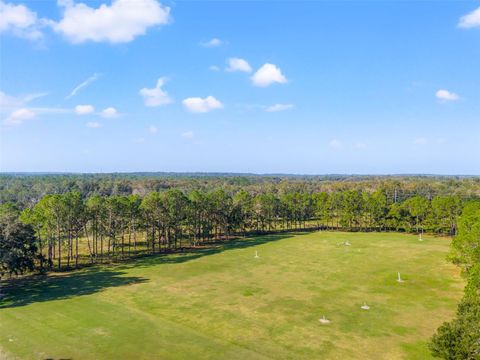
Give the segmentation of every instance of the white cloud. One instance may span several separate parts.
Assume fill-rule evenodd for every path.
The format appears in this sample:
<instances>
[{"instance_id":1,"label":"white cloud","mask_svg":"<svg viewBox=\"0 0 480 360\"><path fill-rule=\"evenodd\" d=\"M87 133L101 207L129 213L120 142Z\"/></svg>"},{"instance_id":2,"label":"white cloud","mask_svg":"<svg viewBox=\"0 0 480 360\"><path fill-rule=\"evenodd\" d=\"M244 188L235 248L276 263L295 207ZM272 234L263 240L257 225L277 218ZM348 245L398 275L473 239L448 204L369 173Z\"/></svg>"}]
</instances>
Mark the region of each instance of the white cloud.
<instances>
[{"instance_id":1,"label":"white cloud","mask_svg":"<svg viewBox=\"0 0 480 360\"><path fill-rule=\"evenodd\" d=\"M209 68L209 70L214 71L220 71L220 68L219 67L215 65L211 65Z\"/></svg>"},{"instance_id":2,"label":"white cloud","mask_svg":"<svg viewBox=\"0 0 480 360\"><path fill-rule=\"evenodd\" d=\"M61 114L72 113L73 109L69 108L53 107L35 107L29 106L27 109L27 105L34 100L47 95L47 93L34 93L21 96L11 96L1 91L0 92L0 114L10 114L2 121L7 125L21 125L25 120L29 120L42 114Z\"/></svg>"},{"instance_id":3,"label":"white cloud","mask_svg":"<svg viewBox=\"0 0 480 360\"><path fill-rule=\"evenodd\" d=\"M93 75L84 81L74 88L70 94L65 98L68 99L74 96L83 88L87 86L94 81L98 79L99 75L97 74L93 74Z\"/></svg>"},{"instance_id":4,"label":"white cloud","mask_svg":"<svg viewBox=\"0 0 480 360\"><path fill-rule=\"evenodd\" d=\"M329 142L329 146L334 149L341 149L343 147L343 143L339 140L337 139L333 139Z\"/></svg>"},{"instance_id":5,"label":"white cloud","mask_svg":"<svg viewBox=\"0 0 480 360\"><path fill-rule=\"evenodd\" d=\"M232 72L237 72L237 71L249 73L253 70L252 69L248 62L246 60L239 58L230 58L227 60L228 66L225 71Z\"/></svg>"},{"instance_id":6,"label":"white cloud","mask_svg":"<svg viewBox=\"0 0 480 360\"><path fill-rule=\"evenodd\" d=\"M447 90L441 89L437 91L435 95L438 99L445 101L455 101L459 99L460 97L456 94Z\"/></svg>"},{"instance_id":7,"label":"white cloud","mask_svg":"<svg viewBox=\"0 0 480 360\"><path fill-rule=\"evenodd\" d=\"M39 28L40 24L37 18L37 14L24 5L20 4L16 5L17 4L6 3L0 0L0 33L5 32L10 32L14 35L32 40L36 40L43 36Z\"/></svg>"},{"instance_id":8,"label":"white cloud","mask_svg":"<svg viewBox=\"0 0 480 360\"><path fill-rule=\"evenodd\" d=\"M1 91L0 92L0 108L4 109L5 108L12 108L17 107L23 105L24 101L20 98L15 97L7 95L7 94Z\"/></svg>"},{"instance_id":9,"label":"white cloud","mask_svg":"<svg viewBox=\"0 0 480 360\"><path fill-rule=\"evenodd\" d=\"M468 14L464 16L461 17L459 21L458 26L462 28L467 28L480 27L480 7L479 7Z\"/></svg>"},{"instance_id":10,"label":"white cloud","mask_svg":"<svg viewBox=\"0 0 480 360\"><path fill-rule=\"evenodd\" d=\"M98 128L102 127L102 124L101 124L97 122L87 122L86 125L87 127L92 128Z\"/></svg>"},{"instance_id":11,"label":"white cloud","mask_svg":"<svg viewBox=\"0 0 480 360\"><path fill-rule=\"evenodd\" d=\"M266 112L275 112L284 111L292 108L295 106L292 104L276 104L271 106L270 106L265 109Z\"/></svg>"},{"instance_id":12,"label":"white cloud","mask_svg":"<svg viewBox=\"0 0 480 360\"><path fill-rule=\"evenodd\" d=\"M117 110L113 107L109 107L105 109L99 114L103 117L106 118L115 118L119 116L119 114Z\"/></svg>"},{"instance_id":13,"label":"white cloud","mask_svg":"<svg viewBox=\"0 0 480 360\"><path fill-rule=\"evenodd\" d=\"M194 138L194 134L193 131L189 131L182 133L181 136L186 139L192 139Z\"/></svg>"},{"instance_id":14,"label":"white cloud","mask_svg":"<svg viewBox=\"0 0 480 360\"><path fill-rule=\"evenodd\" d=\"M182 103L190 112L201 113L209 112L211 110L223 108L223 104L218 100L212 96L205 97L207 98L193 97L184 99Z\"/></svg>"},{"instance_id":15,"label":"white cloud","mask_svg":"<svg viewBox=\"0 0 480 360\"><path fill-rule=\"evenodd\" d=\"M21 97L16 97L8 95L0 90L0 110L9 109L20 107L21 107L34 100L35 99L42 97L47 95L47 93L39 93L29 94L25 96Z\"/></svg>"},{"instance_id":16,"label":"white cloud","mask_svg":"<svg viewBox=\"0 0 480 360\"><path fill-rule=\"evenodd\" d=\"M279 84L287 83L287 79L282 73L280 69L274 64L267 63L260 67L251 78L253 85L261 87L265 87L270 85L274 83L281 83Z\"/></svg>"},{"instance_id":17,"label":"white cloud","mask_svg":"<svg viewBox=\"0 0 480 360\"><path fill-rule=\"evenodd\" d=\"M112 5L102 4L97 8L93 8L83 3L76 3L72 0L61 0L57 3L64 8L63 18L58 22L51 22L54 30L64 35L67 39L73 43L82 43L88 41L99 42L122 43L130 42L136 37L140 35L144 35L149 27L168 24L170 17L170 8L164 6L155 0L113 0Z\"/></svg>"},{"instance_id":18,"label":"white cloud","mask_svg":"<svg viewBox=\"0 0 480 360\"><path fill-rule=\"evenodd\" d=\"M10 114L4 121L5 124L10 126L14 126L21 125L24 121L29 120L35 118L36 114L32 111L26 108L22 108L15 111Z\"/></svg>"},{"instance_id":19,"label":"white cloud","mask_svg":"<svg viewBox=\"0 0 480 360\"><path fill-rule=\"evenodd\" d=\"M157 81L156 87L150 89L146 88L142 88L139 93L144 99L144 105L151 107L156 107L172 103L174 101L170 97L166 91L162 90L162 86L166 83L166 78L161 77Z\"/></svg>"},{"instance_id":20,"label":"white cloud","mask_svg":"<svg viewBox=\"0 0 480 360\"><path fill-rule=\"evenodd\" d=\"M415 139L414 142L415 145L424 145L429 141L424 137L419 137Z\"/></svg>"},{"instance_id":21,"label":"white cloud","mask_svg":"<svg viewBox=\"0 0 480 360\"><path fill-rule=\"evenodd\" d=\"M156 126L152 125L151 125L148 130L150 132L148 133L155 134L158 132L158 128Z\"/></svg>"},{"instance_id":22,"label":"white cloud","mask_svg":"<svg viewBox=\"0 0 480 360\"><path fill-rule=\"evenodd\" d=\"M93 106L91 105L78 105L75 107L75 111L77 115L85 115L93 113L95 110Z\"/></svg>"},{"instance_id":23,"label":"white cloud","mask_svg":"<svg viewBox=\"0 0 480 360\"><path fill-rule=\"evenodd\" d=\"M210 48L214 47L218 47L224 44L225 43L221 40L217 38L213 38L210 40L205 42L201 42L200 45L204 47Z\"/></svg>"}]
</instances>

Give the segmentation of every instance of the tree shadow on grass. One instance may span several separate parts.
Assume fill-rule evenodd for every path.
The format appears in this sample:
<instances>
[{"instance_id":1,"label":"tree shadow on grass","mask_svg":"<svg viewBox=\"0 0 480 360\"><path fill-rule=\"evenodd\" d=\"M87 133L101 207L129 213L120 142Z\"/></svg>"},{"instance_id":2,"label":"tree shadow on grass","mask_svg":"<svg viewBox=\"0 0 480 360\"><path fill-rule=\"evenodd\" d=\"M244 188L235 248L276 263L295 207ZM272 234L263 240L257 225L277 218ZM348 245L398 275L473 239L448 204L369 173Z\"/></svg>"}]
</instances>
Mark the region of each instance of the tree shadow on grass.
<instances>
[{"instance_id":1,"label":"tree shadow on grass","mask_svg":"<svg viewBox=\"0 0 480 360\"><path fill-rule=\"evenodd\" d=\"M140 277L127 277L122 275L126 274L125 270L136 268L144 268L164 264L179 264L206 256L213 255L226 251L246 248L286 239L301 234L284 233L243 238L214 242L195 248L191 248L173 253L153 254L128 260L116 265L98 265L81 270L59 275L45 275L31 276L6 282L6 286L0 289L0 309L23 306L38 302L67 299L83 295L87 295L102 291L107 288L146 282L148 279Z\"/></svg>"},{"instance_id":2,"label":"tree shadow on grass","mask_svg":"<svg viewBox=\"0 0 480 360\"><path fill-rule=\"evenodd\" d=\"M149 266L164 264L177 264L201 258L205 256L213 255L221 253L225 251L247 248L285 239L300 235L299 233L284 233L280 234L258 236L213 242L194 248L187 248L186 250L173 253L161 254L151 254L136 258L115 266L115 270L124 270L134 268L151 267Z\"/></svg>"},{"instance_id":3,"label":"tree shadow on grass","mask_svg":"<svg viewBox=\"0 0 480 360\"><path fill-rule=\"evenodd\" d=\"M92 294L111 287L116 287L145 282L148 280L140 277L128 277L122 276L125 272L102 270L92 268L88 270L53 276L41 275L10 281L2 290L2 295L0 299L0 309L23 306L38 302L67 299L78 296Z\"/></svg>"}]
</instances>

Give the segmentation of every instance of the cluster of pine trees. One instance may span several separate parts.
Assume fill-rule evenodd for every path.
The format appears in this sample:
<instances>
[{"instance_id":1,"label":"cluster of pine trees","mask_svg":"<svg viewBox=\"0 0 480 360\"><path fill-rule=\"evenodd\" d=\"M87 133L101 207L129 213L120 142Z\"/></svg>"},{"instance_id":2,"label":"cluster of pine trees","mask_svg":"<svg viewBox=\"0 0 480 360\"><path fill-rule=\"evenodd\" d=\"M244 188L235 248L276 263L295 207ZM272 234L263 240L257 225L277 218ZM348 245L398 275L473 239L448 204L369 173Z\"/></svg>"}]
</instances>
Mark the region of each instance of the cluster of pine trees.
<instances>
[{"instance_id":1,"label":"cluster of pine trees","mask_svg":"<svg viewBox=\"0 0 480 360\"><path fill-rule=\"evenodd\" d=\"M430 347L434 355L443 359L474 360L480 359L480 202L471 202L466 204L458 221L458 233L452 243L452 261L460 266L467 280L463 298L458 306L457 315L455 319L442 325L432 339Z\"/></svg>"},{"instance_id":2,"label":"cluster of pine trees","mask_svg":"<svg viewBox=\"0 0 480 360\"><path fill-rule=\"evenodd\" d=\"M92 196L84 199L78 192L46 195L33 206L16 213L21 223L28 225L34 230L39 256L38 264L43 268L78 266L81 259L92 263L109 259L123 258L147 251L153 253L200 245L207 242L246 234L313 228L343 229L349 231L426 231L455 235L457 218L462 212L463 202L458 196L437 196L430 200L420 196L414 196L401 202L389 202L387 194L380 190L373 192L354 190L309 193L305 192L288 192L282 193L265 191L257 195L243 190L232 193L220 188L212 191L195 190L185 193L177 189L149 193L142 198L136 195L120 196ZM13 205L3 204L3 212L16 212Z\"/></svg>"}]
</instances>

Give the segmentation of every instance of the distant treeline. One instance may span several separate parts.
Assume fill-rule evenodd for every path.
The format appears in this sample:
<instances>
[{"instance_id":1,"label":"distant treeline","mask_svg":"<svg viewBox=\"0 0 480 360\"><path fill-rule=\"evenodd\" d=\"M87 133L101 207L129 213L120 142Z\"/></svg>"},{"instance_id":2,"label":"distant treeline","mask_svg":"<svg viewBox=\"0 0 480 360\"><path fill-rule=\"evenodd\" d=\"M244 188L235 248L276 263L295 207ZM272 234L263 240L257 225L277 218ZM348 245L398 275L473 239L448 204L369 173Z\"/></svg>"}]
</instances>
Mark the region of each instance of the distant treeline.
<instances>
[{"instance_id":1,"label":"distant treeline","mask_svg":"<svg viewBox=\"0 0 480 360\"><path fill-rule=\"evenodd\" d=\"M278 194L289 192L305 192L309 193L354 190L366 191L371 193L377 190L383 190L389 203L401 201L413 196L419 195L430 199L438 195L456 195L463 199L480 197L480 177L453 176L379 176L327 175L320 176L304 175L271 175L200 173L124 173L102 174L36 174L21 173L17 174L0 174L0 204L8 202L16 204L19 208L32 207L44 196L50 194L64 194L70 192L79 192L84 199L94 195L108 196L115 195L138 195L142 197L153 191L162 191L170 189L178 189L187 193L193 190L210 191L221 188L232 195L242 189L252 194L271 192Z\"/></svg>"}]
</instances>

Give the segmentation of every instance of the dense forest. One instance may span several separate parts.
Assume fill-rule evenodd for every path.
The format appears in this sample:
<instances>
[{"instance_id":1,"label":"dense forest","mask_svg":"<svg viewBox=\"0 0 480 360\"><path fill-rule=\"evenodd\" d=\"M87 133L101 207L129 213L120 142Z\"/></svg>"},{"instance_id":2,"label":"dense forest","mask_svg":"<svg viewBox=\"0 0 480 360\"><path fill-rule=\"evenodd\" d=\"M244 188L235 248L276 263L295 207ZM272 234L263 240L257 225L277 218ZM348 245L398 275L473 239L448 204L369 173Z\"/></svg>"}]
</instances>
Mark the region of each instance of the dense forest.
<instances>
[{"instance_id":1,"label":"dense forest","mask_svg":"<svg viewBox=\"0 0 480 360\"><path fill-rule=\"evenodd\" d=\"M0 174L0 203L10 202L16 204L20 208L31 207L47 194L60 194L70 192L79 192L83 199L95 195L107 196L114 195L138 195L142 197L151 192L178 189L186 193L195 190L209 191L220 188L231 194L242 189L252 194L260 194L266 192L282 193L293 191L312 193L317 192L330 192L349 190L357 190L371 192L378 190L384 191L389 202L400 201L415 195L431 198L436 195L456 195L463 199L480 196L480 177L442 176L358 176L336 175L313 176L301 175L272 175L193 173L137 173L121 174L12 174Z\"/></svg>"}]
</instances>

